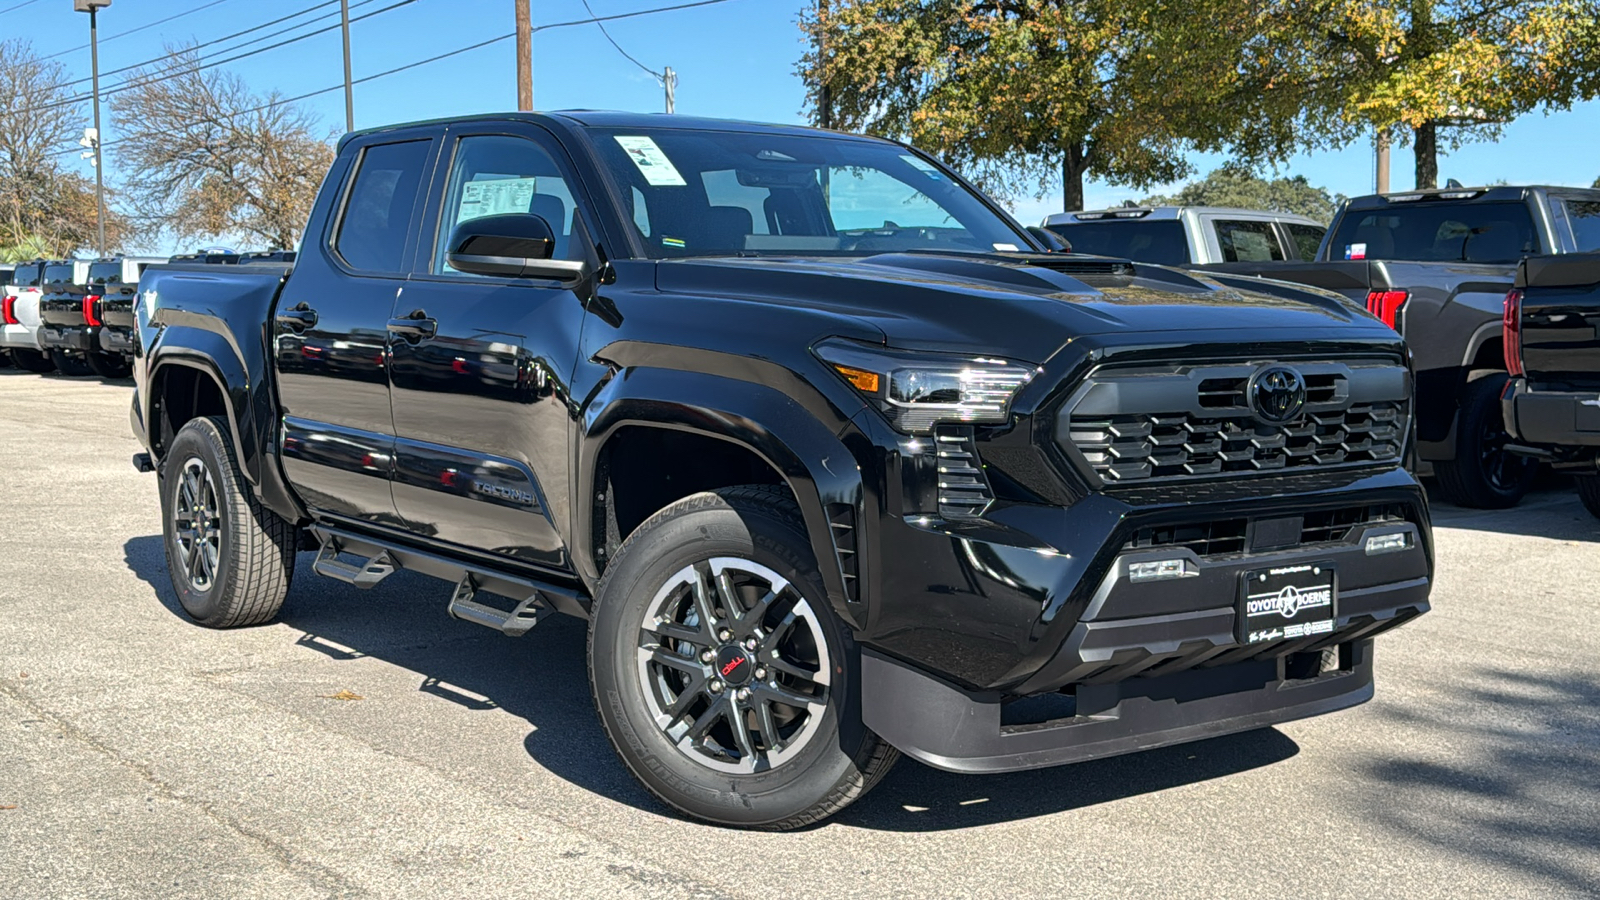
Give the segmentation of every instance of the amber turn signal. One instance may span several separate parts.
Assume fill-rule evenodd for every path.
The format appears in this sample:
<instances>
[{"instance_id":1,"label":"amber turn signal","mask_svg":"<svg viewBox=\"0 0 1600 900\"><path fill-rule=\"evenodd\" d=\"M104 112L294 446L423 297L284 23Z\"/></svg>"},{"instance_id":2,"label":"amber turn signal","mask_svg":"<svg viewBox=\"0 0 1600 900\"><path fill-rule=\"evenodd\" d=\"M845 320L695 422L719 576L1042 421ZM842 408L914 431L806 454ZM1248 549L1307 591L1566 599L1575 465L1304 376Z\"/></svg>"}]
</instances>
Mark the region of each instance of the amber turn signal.
<instances>
[{"instance_id":1,"label":"amber turn signal","mask_svg":"<svg viewBox=\"0 0 1600 900\"><path fill-rule=\"evenodd\" d=\"M869 394L876 394L880 387L880 376L876 373L841 365L835 365L836 370L841 373L848 382L859 391Z\"/></svg>"}]
</instances>

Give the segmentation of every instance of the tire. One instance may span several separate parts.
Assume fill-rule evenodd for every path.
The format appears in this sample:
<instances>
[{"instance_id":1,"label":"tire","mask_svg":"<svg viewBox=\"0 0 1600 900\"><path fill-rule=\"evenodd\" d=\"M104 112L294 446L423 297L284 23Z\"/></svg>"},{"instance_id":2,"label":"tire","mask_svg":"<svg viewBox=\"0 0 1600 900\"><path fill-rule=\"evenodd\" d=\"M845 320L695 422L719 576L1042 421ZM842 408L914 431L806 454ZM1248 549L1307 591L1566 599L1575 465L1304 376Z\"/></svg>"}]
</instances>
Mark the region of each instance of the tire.
<instances>
[{"instance_id":1,"label":"tire","mask_svg":"<svg viewBox=\"0 0 1600 900\"><path fill-rule=\"evenodd\" d=\"M859 666L854 644L827 604L797 505L785 491L769 486L743 486L692 495L656 513L626 539L601 580L588 636L591 687L603 727L628 769L655 796L686 815L721 825L766 830L787 830L820 821L860 798L888 771L899 754L861 724L856 680ZM753 653L741 646L757 627L762 631ZM700 627L702 608L718 627ZM696 601L697 581L710 603ZM734 632L731 641L717 634L725 627ZM671 722L658 726L657 714Z\"/></svg>"},{"instance_id":2,"label":"tire","mask_svg":"<svg viewBox=\"0 0 1600 900\"><path fill-rule=\"evenodd\" d=\"M0 350L0 368L11 368L13 365L12 359L9 350Z\"/></svg>"},{"instance_id":3,"label":"tire","mask_svg":"<svg viewBox=\"0 0 1600 900\"><path fill-rule=\"evenodd\" d=\"M92 370L85 359L73 356L63 351L57 350L50 350L49 355L55 367L62 375L72 377L81 377L93 374Z\"/></svg>"},{"instance_id":4,"label":"tire","mask_svg":"<svg viewBox=\"0 0 1600 900\"><path fill-rule=\"evenodd\" d=\"M131 367L122 355L100 352L92 352L87 354L86 362L88 366L97 376L108 379L125 379L131 376Z\"/></svg>"},{"instance_id":5,"label":"tire","mask_svg":"<svg viewBox=\"0 0 1600 900\"><path fill-rule=\"evenodd\" d=\"M26 371L37 374L43 374L55 371L56 365L50 355L40 351L20 349L12 349L11 354L13 364Z\"/></svg>"},{"instance_id":6,"label":"tire","mask_svg":"<svg viewBox=\"0 0 1600 900\"><path fill-rule=\"evenodd\" d=\"M1508 377L1503 372L1470 382L1463 395L1457 426L1456 459L1434 463L1440 489L1448 501L1462 507L1485 509L1501 509L1516 506L1531 487L1538 473L1538 460L1509 453L1505 446L1509 439L1504 427L1500 398Z\"/></svg>"},{"instance_id":7,"label":"tire","mask_svg":"<svg viewBox=\"0 0 1600 900\"><path fill-rule=\"evenodd\" d=\"M1581 476L1576 478L1576 491L1581 502L1591 515L1600 518L1600 476Z\"/></svg>"},{"instance_id":8,"label":"tire","mask_svg":"<svg viewBox=\"0 0 1600 900\"><path fill-rule=\"evenodd\" d=\"M185 612L199 624L217 629L259 624L271 620L280 610L292 578L297 541L296 528L248 495L221 418L196 418L183 425L163 459L160 481L166 561L173 588Z\"/></svg>"}]
</instances>

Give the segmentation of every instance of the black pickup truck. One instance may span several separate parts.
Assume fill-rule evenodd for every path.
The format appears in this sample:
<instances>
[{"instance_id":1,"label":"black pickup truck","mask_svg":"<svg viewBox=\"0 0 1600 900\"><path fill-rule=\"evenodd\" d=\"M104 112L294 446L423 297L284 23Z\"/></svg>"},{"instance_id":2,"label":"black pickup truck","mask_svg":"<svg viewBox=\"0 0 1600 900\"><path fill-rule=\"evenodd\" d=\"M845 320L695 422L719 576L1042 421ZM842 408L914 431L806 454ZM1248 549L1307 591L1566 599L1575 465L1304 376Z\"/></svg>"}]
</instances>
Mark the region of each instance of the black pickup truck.
<instances>
[{"instance_id":1,"label":"black pickup truck","mask_svg":"<svg viewBox=\"0 0 1600 900\"><path fill-rule=\"evenodd\" d=\"M1507 367L1511 377L1503 396L1503 416L1514 441L1511 449L1575 474L1578 494L1588 511L1600 518L1600 397L1600 253L1531 257L1521 262L1515 287L1504 299L1503 328Z\"/></svg>"},{"instance_id":2,"label":"black pickup truck","mask_svg":"<svg viewBox=\"0 0 1600 900\"><path fill-rule=\"evenodd\" d=\"M1044 252L1028 232L941 164L899 143L804 129L616 112L482 116L385 128L343 138L293 264L153 265L141 281L133 428L149 449L135 463L159 473L168 566L181 606L202 625L227 627L271 620L288 591L297 549L316 550L313 572L369 588L400 567L445 579L440 605L455 617L520 635L552 611L587 618L593 699L625 765L666 804L707 821L782 829L820 820L864 794L902 752L949 771L998 772L1061 764L1270 725L1359 704L1373 694L1373 636L1427 611L1434 559L1425 494L1403 465L1412 431L1412 382L1401 337L1341 297L1274 283L1248 292L1157 266Z\"/></svg>"},{"instance_id":3,"label":"black pickup truck","mask_svg":"<svg viewBox=\"0 0 1600 900\"><path fill-rule=\"evenodd\" d=\"M1224 263L1201 269L1253 274L1331 289L1367 305L1370 311L1404 335L1415 359L1417 403L1418 458L1431 465L1445 496L1458 505L1481 508L1507 507L1518 503L1537 475L1537 462L1510 449L1498 401L1507 379L1501 335L1502 303L1523 256L1600 250L1600 190L1556 187L1513 187L1451 188L1357 197L1340 207L1314 262Z\"/></svg>"}]
</instances>

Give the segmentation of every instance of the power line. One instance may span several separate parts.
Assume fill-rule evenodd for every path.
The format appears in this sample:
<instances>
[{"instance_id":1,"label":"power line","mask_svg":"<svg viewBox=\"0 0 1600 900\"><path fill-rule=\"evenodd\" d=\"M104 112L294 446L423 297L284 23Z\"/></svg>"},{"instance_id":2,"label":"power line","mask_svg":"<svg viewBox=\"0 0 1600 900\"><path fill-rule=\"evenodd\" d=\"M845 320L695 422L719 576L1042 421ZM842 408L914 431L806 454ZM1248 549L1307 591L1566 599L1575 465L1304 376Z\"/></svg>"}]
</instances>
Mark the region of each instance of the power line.
<instances>
[{"instance_id":1,"label":"power line","mask_svg":"<svg viewBox=\"0 0 1600 900\"><path fill-rule=\"evenodd\" d=\"M622 48L605 27L603 23L596 17L595 23L604 37L620 54L642 70L659 80L664 80L664 74L656 72L635 58ZM594 11L590 5L589 0L582 0L582 4L591 17L595 17Z\"/></svg>"},{"instance_id":2,"label":"power line","mask_svg":"<svg viewBox=\"0 0 1600 900\"><path fill-rule=\"evenodd\" d=\"M19 3L0 11L0 16L30 5L33 3L38 2L38 0L23 0L23 2Z\"/></svg>"},{"instance_id":3,"label":"power line","mask_svg":"<svg viewBox=\"0 0 1600 900\"><path fill-rule=\"evenodd\" d=\"M697 0L690 2L629 12L534 26L533 32L585 25L687 9L721 4L732 0ZM516 33L512 31L474 44L353 80L352 84L365 83L476 50L514 38ZM342 83L291 97L280 99L232 114L232 117L244 116L340 90L344 87ZM126 142L127 137L104 144L102 149ZM76 150L64 150L60 155L76 152Z\"/></svg>"},{"instance_id":4,"label":"power line","mask_svg":"<svg viewBox=\"0 0 1600 900\"><path fill-rule=\"evenodd\" d=\"M211 0L213 1L147 24L99 39L101 45L109 42L203 10L220 4L228 0ZM57 58L80 50L89 48L90 44L83 44L41 58L46 60Z\"/></svg>"}]
</instances>

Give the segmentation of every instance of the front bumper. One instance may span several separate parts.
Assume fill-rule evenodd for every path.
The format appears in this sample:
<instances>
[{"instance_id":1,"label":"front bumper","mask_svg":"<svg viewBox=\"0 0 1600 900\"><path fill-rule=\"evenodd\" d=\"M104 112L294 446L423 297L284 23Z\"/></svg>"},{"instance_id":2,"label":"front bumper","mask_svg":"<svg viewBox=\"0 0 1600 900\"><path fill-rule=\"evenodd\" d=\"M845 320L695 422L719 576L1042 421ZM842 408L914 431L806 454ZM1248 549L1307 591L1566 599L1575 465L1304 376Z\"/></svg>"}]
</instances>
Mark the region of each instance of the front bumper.
<instances>
[{"instance_id":1,"label":"front bumper","mask_svg":"<svg viewBox=\"0 0 1600 900\"><path fill-rule=\"evenodd\" d=\"M39 343L42 349L54 349L83 352L97 352L101 350L97 333L100 329L90 326L65 326L45 324L39 328Z\"/></svg>"},{"instance_id":2,"label":"front bumper","mask_svg":"<svg viewBox=\"0 0 1600 900\"><path fill-rule=\"evenodd\" d=\"M1525 377L1516 377L1509 380L1502 397L1502 410L1508 433L1523 443L1540 447L1569 448L1600 448L1600 392L1549 391L1531 389Z\"/></svg>"},{"instance_id":3,"label":"front bumper","mask_svg":"<svg viewBox=\"0 0 1600 900\"><path fill-rule=\"evenodd\" d=\"M1364 640L1340 645L1330 654L1306 654L1097 686L1084 685L1062 698L1059 717L1008 725L1001 694L966 692L887 657L867 651L862 660L864 724L902 752L932 767L966 773L997 773L1073 763L1250 730L1335 711L1363 703L1373 696L1372 641Z\"/></svg>"}]
</instances>

